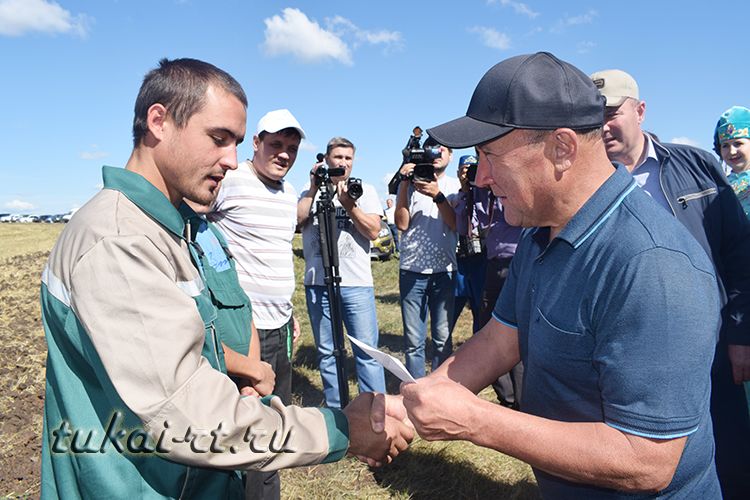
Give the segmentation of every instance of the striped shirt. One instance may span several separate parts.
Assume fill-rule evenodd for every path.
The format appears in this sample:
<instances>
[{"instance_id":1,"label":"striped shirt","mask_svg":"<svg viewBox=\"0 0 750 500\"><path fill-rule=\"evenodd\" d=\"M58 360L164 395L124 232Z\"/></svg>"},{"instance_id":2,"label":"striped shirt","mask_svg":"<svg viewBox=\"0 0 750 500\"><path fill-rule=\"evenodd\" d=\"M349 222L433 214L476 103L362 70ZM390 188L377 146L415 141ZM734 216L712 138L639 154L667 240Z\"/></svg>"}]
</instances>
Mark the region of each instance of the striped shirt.
<instances>
[{"instance_id":1,"label":"striped shirt","mask_svg":"<svg viewBox=\"0 0 750 500\"><path fill-rule=\"evenodd\" d=\"M295 232L297 199L296 191L290 183L283 181L277 190L265 184L258 178L251 161L241 162L237 170L227 172L208 218L221 230L235 259L240 284L251 301L255 326L260 329L273 329L281 327L289 321L292 315L292 296L295 286L293 263L292 240Z\"/></svg>"}]
</instances>

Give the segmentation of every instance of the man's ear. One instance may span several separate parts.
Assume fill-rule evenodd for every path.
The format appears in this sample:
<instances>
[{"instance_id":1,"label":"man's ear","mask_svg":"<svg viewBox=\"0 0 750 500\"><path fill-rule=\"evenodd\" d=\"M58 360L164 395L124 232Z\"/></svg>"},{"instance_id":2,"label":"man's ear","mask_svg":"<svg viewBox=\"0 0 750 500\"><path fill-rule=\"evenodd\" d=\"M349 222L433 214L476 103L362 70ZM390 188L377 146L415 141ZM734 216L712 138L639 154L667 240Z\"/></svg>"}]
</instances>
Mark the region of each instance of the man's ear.
<instances>
[{"instance_id":1,"label":"man's ear","mask_svg":"<svg viewBox=\"0 0 750 500\"><path fill-rule=\"evenodd\" d=\"M562 173L568 170L572 165L576 158L579 144L579 139L575 132L567 127L554 130L547 138L551 142L552 160L557 172Z\"/></svg>"},{"instance_id":2,"label":"man's ear","mask_svg":"<svg viewBox=\"0 0 750 500\"><path fill-rule=\"evenodd\" d=\"M152 134L154 138L160 141L164 139L165 135L165 126L168 126L169 119L167 110L165 106L159 103L155 103L148 108L147 113L147 123L148 131Z\"/></svg>"},{"instance_id":3,"label":"man's ear","mask_svg":"<svg viewBox=\"0 0 750 500\"><path fill-rule=\"evenodd\" d=\"M645 119L646 105L645 101L638 101L638 102L635 106L635 110L637 114L638 118L638 125L642 124Z\"/></svg>"},{"instance_id":4,"label":"man's ear","mask_svg":"<svg viewBox=\"0 0 750 500\"><path fill-rule=\"evenodd\" d=\"M253 138L253 151L256 152L258 151L259 147L261 141L258 135L254 135Z\"/></svg>"}]
</instances>

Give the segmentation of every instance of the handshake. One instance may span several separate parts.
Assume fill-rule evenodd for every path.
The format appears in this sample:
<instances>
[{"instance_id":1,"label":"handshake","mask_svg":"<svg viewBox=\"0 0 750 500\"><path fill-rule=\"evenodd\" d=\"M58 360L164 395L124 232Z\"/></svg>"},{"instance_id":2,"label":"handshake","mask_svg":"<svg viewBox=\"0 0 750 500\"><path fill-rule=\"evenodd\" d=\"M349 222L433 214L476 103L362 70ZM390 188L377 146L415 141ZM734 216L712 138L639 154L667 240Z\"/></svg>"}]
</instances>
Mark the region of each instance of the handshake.
<instances>
[{"instance_id":1,"label":"handshake","mask_svg":"<svg viewBox=\"0 0 750 500\"><path fill-rule=\"evenodd\" d=\"M403 406L394 404L386 404L386 397L390 401L393 396L389 396L379 393L362 393L342 410L348 419L350 442L349 453L372 467L377 467L390 462L401 452L405 451L412 440L415 432L411 423L408 419Z\"/></svg>"},{"instance_id":2,"label":"handshake","mask_svg":"<svg viewBox=\"0 0 750 500\"><path fill-rule=\"evenodd\" d=\"M368 393L362 393L343 410L349 421L350 446L349 453L372 466L379 466L389 462L406 449L416 433L428 441L443 440L472 440L472 415L478 407L486 404L468 389L444 376L432 376L419 379L416 383L402 383L399 396Z\"/></svg>"}]
</instances>

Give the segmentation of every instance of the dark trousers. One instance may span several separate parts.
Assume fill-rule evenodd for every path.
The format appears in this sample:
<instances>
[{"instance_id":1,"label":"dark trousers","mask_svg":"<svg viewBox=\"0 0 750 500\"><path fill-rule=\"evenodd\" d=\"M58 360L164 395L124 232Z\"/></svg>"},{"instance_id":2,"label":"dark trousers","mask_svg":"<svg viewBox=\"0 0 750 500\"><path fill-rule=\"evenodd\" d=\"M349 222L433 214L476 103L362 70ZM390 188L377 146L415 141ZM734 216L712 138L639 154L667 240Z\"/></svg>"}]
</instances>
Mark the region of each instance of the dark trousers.
<instances>
[{"instance_id":1,"label":"dark trousers","mask_svg":"<svg viewBox=\"0 0 750 500\"><path fill-rule=\"evenodd\" d=\"M723 341L718 344L712 372L711 413L716 447L715 452L716 467L724 499L729 500L750 499L750 417L748 413L747 400L743 386L734 384L727 349L727 344Z\"/></svg>"},{"instance_id":2,"label":"dark trousers","mask_svg":"<svg viewBox=\"0 0 750 500\"><path fill-rule=\"evenodd\" d=\"M480 324L482 328L492 317L492 313L508 274L511 258L488 259L481 304L480 317ZM501 404L509 407L518 408L521 400L523 375L524 367L520 361L511 371L498 378L493 387Z\"/></svg>"},{"instance_id":3,"label":"dark trousers","mask_svg":"<svg viewBox=\"0 0 750 500\"><path fill-rule=\"evenodd\" d=\"M273 394L279 396L285 405L291 404L291 364L288 352L292 336L293 318L288 323L279 328L270 330L258 329L261 352L261 360L271 365L276 377ZM246 474L246 499L261 500L280 500L280 478L277 471L265 472L251 471Z\"/></svg>"}]
</instances>

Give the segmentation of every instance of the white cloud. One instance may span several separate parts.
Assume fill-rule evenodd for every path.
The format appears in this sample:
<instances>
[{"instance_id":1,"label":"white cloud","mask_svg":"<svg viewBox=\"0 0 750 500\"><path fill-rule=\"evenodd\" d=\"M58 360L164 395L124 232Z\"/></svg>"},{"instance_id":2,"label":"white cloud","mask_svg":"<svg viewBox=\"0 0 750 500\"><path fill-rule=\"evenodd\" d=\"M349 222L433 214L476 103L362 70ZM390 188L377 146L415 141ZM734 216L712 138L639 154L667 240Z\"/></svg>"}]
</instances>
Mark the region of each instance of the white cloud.
<instances>
[{"instance_id":1,"label":"white cloud","mask_svg":"<svg viewBox=\"0 0 750 500\"><path fill-rule=\"evenodd\" d=\"M34 204L17 199L5 203L5 208L16 210L29 210L35 208Z\"/></svg>"},{"instance_id":2,"label":"white cloud","mask_svg":"<svg viewBox=\"0 0 750 500\"><path fill-rule=\"evenodd\" d=\"M108 156L109 156L109 153L102 151L85 151L80 153L80 158L84 160L99 160Z\"/></svg>"},{"instance_id":3,"label":"white cloud","mask_svg":"<svg viewBox=\"0 0 750 500\"><path fill-rule=\"evenodd\" d=\"M596 43L595 42L587 41L582 41L577 44L577 52L580 54L584 54L589 53L592 49L596 47Z\"/></svg>"},{"instance_id":4,"label":"white cloud","mask_svg":"<svg viewBox=\"0 0 750 500\"><path fill-rule=\"evenodd\" d=\"M20 36L30 32L38 32L56 34L60 33L69 34L85 37L92 19L84 14L73 15L54 1L46 0L0 0L0 35L11 36Z\"/></svg>"},{"instance_id":5,"label":"white cloud","mask_svg":"<svg viewBox=\"0 0 750 500\"><path fill-rule=\"evenodd\" d=\"M303 139L300 144L299 149L303 151L309 151L313 152L318 150L317 146L310 142L305 139Z\"/></svg>"},{"instance_id":6,"label":"white cloud","mask_svg":"<svg viewBox=\"0 0 750 500\"><path fill-rule=\"evenodd\" d=\"M327 26L330 31L338 36L352 35L360 42L365 42L372 45L378 45L382 44L388 47L395 46L400 46L402 42L401 32L384 30L372 31L363 29L354 24L351 20L338 15L330 19L326 19Z\"/></svg>"},{"instance_id":7,"label":"white cloud","mask_svg":"<svg viewBox=\"0 0 750 500\"><path fill-rule=\"evenodd\" d=\"M532 19L538 17L540 13L532 10L529 6L524 3L518 2L511 0L488 0L487 3L490 4L498 3L504 7L510 7L518 14L524 15Z\"/></svg>"},{"instance_id":8,"label":"white cloud","mask_svg":"<svg viewBox=\"0 0 750 500\"><path fill-rule=\"evenodd\" d=\"M506 50L510 48L511 42L509 35L499 32L492 28L476 26L468 29L469 32L478 34L484 45L490 48L501 50Z\"/></svg>"},{"instance_id":9,"label":"white cloud","mask_svg":"<svg viewBox=\"0 0 750 500\"><path fill-rule=\"evenodd\" d=\"M687 145L700 148L701 146L699 142L688 137L682 136L678 136L680 137L676 137L672 138L670 142L674 143L679 144Z\"/></svg>"},{"instance_id":10,"label":"white cloud","mask_svg":"<svg viewBox=\"0 0 750 500\"><path fill-rule=\"evenodd\" d=\"M302 61L308 63L331 59L336 60L347 65L353 65L351 50L348 45L337 35L324 29L316 22L312 21L300 10L292 8L285 8L282 12L283 17L276 15L264 20L266 27L263 47L267 55L272 56L290 54Z\"/></svg>"},{"instance_id":11,"label":"white cloud","mask_svg":"<svg viewBox=\"0 0 750 500\"><path fill-rule=\"evenodd\" d=\"M559 33L563 31L567 28L573 26L585 24L591 24L598 15L596 10L591 9L585 13L575 16L566 16L559 20L557 22L551 29L552 32Z\"/></svg>"}]
</instances>

